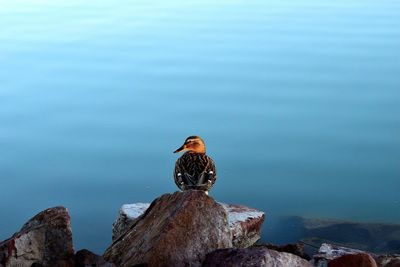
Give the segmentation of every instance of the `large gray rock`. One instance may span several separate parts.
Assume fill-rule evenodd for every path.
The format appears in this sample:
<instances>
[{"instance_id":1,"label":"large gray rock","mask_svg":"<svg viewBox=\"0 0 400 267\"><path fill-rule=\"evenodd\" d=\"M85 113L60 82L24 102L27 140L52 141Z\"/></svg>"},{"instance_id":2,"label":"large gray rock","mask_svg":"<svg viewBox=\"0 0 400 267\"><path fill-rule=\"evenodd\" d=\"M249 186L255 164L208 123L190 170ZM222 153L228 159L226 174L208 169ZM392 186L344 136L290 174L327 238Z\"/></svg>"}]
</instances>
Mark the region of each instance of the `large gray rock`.
<instances>
[{"instance_id":1,"label":"large gray rock","mask_svg":"<svg viewBox=\"0 0 400 267\"><path fill-rule=\"evenodd\" d=\"M263 247L251 247L253 248L231 249L222 249L214 251L207 255L206 259L203 264L203 267L218 267L222 266L227 267L241 267L245 266L264 267L312 267L312 265L307 261L293 254L271 250L267 248Z\"/></svg>"},{"instance_id":2,"label":"large gray rock","mask_svg":"<svg viewBox=\"0 0 400 267\"><path fill-rule=\"evenodd\" d=\"M177 192L173 194L166 194L154 200L145 213L134 221L125 232L117 238L104 254L104 259L114 263L118 266L132 266L140 264L150 266L201 266L206 254L217 249L232 247L232 239L227 217L227 213L225 209L202 191L189 190L184 192Z\"/></svg>"},{"instance_id":3,"label":"large gray rock","mask_svg":"<svg viewBox=\"0 0 400 267\"><path fill-rule=\"evenodd\" d=\"M0 263L6 267L14 267L49 266L54 267L69 266L73 266L73 260L74 252L72 240L72 234L70 221L70 217L66 208L62 207L54 207L41 212L28 221L19 232L15 233L12 237L0 243Z\"/></svg>"},{"instance_id":4,"label":"large gray rock","mask_svg":"<svg viewBox=\"0 0 400 267\"><path fill-rule=\"evenodd\" d=\"M232 242L234 247L241 248L247 247L252 245L260 238L262 226L265 218L265 213L245 206L219 203L227 211L228 217L229 227L232 233ZM116 221L113 223L112 236L113 241L123 234L124 234L127 228L135 222L137 218L141 216L147 209L151 205L148 203L137 203L133 204L126 204L121 207Z\"/></svg>"}]
</instances>

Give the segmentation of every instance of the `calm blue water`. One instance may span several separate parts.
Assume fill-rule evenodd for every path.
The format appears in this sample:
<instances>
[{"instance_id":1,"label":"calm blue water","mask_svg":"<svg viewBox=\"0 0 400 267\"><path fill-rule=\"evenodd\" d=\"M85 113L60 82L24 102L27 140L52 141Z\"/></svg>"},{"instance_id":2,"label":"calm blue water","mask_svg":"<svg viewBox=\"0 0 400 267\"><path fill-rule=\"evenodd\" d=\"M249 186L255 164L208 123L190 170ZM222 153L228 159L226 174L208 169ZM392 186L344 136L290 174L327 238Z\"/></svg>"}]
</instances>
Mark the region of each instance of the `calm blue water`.
<instances>
[{"instance_id":1,"label":"calm blue water","mask_svg":"<svg viewBox=\"0 0 400 267\"><path fill-rule=\"evenodd\" d=\"M205 139L209 154L215 159L220 177L211 195L220 201L249 205L267 211L264 240L268 242L268 233L274 232L274 222L281 215L298 215L362 221L400 223L400 1L393 0L314 1L310 0L200 1L89 1L12 0L0 2L0 184L0 239L5 239L21 227L24 222L41 210L56 205L65 205L71 212L76 249L88 248L99 253L110 243L112 223L121 204L149 201L164 193L177 190L172 179L172 172L177 155L171 153L190 135L197 134Z\"/></svg>"}]
</instances>

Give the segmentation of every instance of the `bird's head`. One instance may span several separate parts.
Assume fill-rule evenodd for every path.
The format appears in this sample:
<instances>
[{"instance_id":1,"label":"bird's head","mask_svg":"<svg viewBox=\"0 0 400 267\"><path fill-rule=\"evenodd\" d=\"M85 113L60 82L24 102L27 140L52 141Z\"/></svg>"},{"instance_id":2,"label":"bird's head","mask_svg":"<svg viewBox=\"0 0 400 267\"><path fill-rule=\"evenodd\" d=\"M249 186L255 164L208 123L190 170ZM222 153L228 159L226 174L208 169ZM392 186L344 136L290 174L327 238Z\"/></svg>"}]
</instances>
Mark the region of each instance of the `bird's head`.
<instances>
[{"instance_id":1,"label":"bird's head","mask_svg":"<svg viewBox=\"0 0 400 267\"><path fill-rule=\"evenodd\" d=\"M177 153L183 151L188 151L194 153L205 153L206 151L205 144L203 140L198 136L189 136L181 147L174 151L174 153Z\"/></svg>"}]
</instances>

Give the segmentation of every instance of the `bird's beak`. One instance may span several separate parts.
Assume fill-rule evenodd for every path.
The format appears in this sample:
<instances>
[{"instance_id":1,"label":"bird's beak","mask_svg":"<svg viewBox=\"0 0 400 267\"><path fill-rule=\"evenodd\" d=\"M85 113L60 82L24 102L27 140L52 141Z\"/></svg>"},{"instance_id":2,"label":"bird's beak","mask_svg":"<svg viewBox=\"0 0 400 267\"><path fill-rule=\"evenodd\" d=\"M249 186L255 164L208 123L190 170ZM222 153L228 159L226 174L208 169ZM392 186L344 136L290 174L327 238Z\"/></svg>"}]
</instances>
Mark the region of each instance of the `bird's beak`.
<instances>
[{"instance_id":1,"label":"bird's beak","mask_svg":"<svg viewBox=\"0 0 400 267\"><path fill-rule=\"evenodd\" d=\"M182 145L182 146L173 152L173 153L177 153L182 151L187 148L184 146L186 145Z\"/></svg>"}]
</instances>

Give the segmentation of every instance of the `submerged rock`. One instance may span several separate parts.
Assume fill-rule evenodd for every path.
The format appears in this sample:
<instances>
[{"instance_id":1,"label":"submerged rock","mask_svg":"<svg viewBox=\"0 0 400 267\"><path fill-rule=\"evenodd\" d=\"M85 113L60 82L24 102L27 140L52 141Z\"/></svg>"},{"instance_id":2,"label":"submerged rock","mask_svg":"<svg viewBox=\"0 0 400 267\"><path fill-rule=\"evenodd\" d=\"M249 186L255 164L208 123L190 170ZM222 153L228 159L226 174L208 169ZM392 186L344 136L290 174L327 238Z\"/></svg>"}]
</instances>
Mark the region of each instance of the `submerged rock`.
<instances>
[{"instance_id":1,"label":"submerged rock","mask_svg":"<svg viewBox=\"0 0 400 267\"><path fill-rule=\"evenodd\" d=\"M104 255L105 260L112 262L119 266L132 266L141 264L151 266L201 266L206 254L217 249L232 247L232 235L229 228L227 211L202 191L191 190L172 194L165 194L153 201L144 214L138 218L126 229L124 234L120 235L106 251Z\"/></svg>"},{"instance_id":2,"label":"submerged rock","mask_svg":"<svg viewBox=\"0 0 400 267\"><path fill-rule=\"evenodd\" d=\"M355 247L359 249L376 253L389 253L391 254L400 253L400 225L390 224L368 223L361 223L330 219L321 219L292 216L283 218L279 222L275 231L271 234L270 238L274 239L286 235L289 229L293 240L301 240L318 248L323 243L332 243L339 244L345 247Z\"/></svg>"},{"instance_id":3,"label":"submerged rock","mask_svg":"<svg viewBox=\"0 0 400 267\"><path fill-rule=\"evenodd\" d=\"M55 207L43 211L32 218L24 225L20 231L16 233L10 238L0 243L0 262L4 267L13 266L19 267L44 266L49 266L53 267L62 266L73 266L73 258L74 252L72 240L72 234L70 221L70 217L66 208L62 207Z\"/></svg>"},{"instance_id":4,"label":"submerged rock","mask_svg":"<svg viewBox=\"0 0 400 267\"><path fill-rule=\"evenodd\" d=\"M228 216L229 227L232 233L232 243L234 247L241 248L247 247L252 245L260 238L262 226L265 218L265 213L245 206L219 203L227 212ZM142 215L147 210L150 205L149 203L136 203L134 204L126 204L121 207L117 218L113 225L112 233L113 241L123 234L129 226L135 223L136 219Z\"/></svg>"},{"instance_id":5,"label":"submerged rock","mask_svg":"<svg viewBox=\"0 0 400 267\"><path fill-rule=\"evenodd\" d=\"M218 267L222 266L227 267L238 267L247 266L268 267L312 267L312 265L307 261L293 254L271 250L265 247L250 247L252 248L230 249L222 249L214 251L207 255L206 259L203 264L203 267Z\"/></svg>"}]
</instances>

